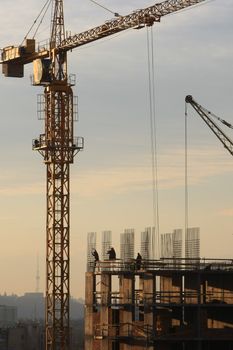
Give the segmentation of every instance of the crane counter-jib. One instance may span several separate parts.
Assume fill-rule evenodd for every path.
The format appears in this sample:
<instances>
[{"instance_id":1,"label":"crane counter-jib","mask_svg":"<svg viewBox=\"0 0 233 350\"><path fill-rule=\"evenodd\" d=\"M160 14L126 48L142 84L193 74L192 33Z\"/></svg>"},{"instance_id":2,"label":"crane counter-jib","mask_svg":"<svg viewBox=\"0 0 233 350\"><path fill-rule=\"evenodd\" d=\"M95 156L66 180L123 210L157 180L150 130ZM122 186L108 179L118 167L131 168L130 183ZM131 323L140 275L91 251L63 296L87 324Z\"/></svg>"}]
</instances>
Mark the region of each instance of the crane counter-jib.
<instances>
[{"instance_id":1,"label":"crane counter-jib","mask_svg":"<svg viewBox=\"0 0 233 350\"><path fill-rule=\"evenodd\" d=\"M39 58L44 58L49 57L49 50L42 50L38 52L35 51L35 39L26 39L24 45L16 47L14 46L9 46L2 49L1 55L2 73L7 77L18 77L20 78L24 76L24 65L32 62Z\"/></svg>"}]
</instances>

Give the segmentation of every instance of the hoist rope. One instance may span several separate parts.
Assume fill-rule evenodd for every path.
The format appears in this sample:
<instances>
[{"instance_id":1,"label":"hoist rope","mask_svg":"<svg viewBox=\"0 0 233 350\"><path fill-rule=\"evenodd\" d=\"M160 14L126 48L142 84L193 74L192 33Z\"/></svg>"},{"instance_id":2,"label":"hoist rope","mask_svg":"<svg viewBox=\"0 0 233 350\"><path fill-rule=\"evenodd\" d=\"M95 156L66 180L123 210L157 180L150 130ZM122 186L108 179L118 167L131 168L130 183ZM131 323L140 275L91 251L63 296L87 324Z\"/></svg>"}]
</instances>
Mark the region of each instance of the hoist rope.
<instances>
[{"instance_id":1,"label":"hoist rope","mask_svg":"<svg viewBox=\"0 0 233 350\"><path fill-rule=\"evenodd\" d=\"M48 4L40 21L34 33L33 38L34 39L39 29L39 28L41 25L48 10L48 8L49 8L52 1L53 0L49 0L51 1L48 1Z\"/></svg>"},{"instance_id":2,"label":"hoist rope","mask_svg":"<svg viewBox=\"0 0 233 350\"><path fill-rule=\"evenodd\" d=\"M33 23L24 37L24 38L20 46L23 45L24 40L26 40L29 34L32 30L35 25L42 14L45 9L44 15L43 13L42 19L39 24L39 25L36 30L36 31L33 36L33 38L34 38L37 32L39 27L41 24L48 9L52 0L47 0L43 6L41 10L36 18L33 22Z\"/></svg>"},{"instance_id":3,"label":"hoist rope","mask_svg":"<svg viewBox=\"0 0 233 350\"><path fill-rule=\"evenodd\" d=\"M152 27L147 28L147 41L148 77L149 99L150 128L151 148L152 184L153 217L154 229L152 229L152 258L159 258L160 253L159 246L159 234L160 236L159 227L159 207L158 184L158 169L157 148L156 125L156 120L155 97L155 80L154 57L154 42Z\"/></svg>"},{"instance_id":4,"label":"hoist rope","mask_svg":"<svg viewBox=\"0 0 233 350\"><path fill-rule=\"evenodd\" d=\"M185 223L185 238L188 230L189 220L189 202L188 183L188 118L187 107L187 103L185 103L185 126L184 124L185 132L185 161L184 159L185 165L185 191L184 196L185 196L184 200L185 204L185 219L184 217ZM186 241L186 239L183 240Z\"/></svg>"},{"instance_id":5,"label":"hoist rope","mask_svg":"<svg viewBox=\"0 0 233 350\"><path fill-rule=\"evenodd\" d=\"M94 0L88 0L91 2L102 8L111 13L114 14L115 17L119 17L120 16L119 13L115 12L111 10L105 6L101 4Z\"/></svg>"}]
</instances>

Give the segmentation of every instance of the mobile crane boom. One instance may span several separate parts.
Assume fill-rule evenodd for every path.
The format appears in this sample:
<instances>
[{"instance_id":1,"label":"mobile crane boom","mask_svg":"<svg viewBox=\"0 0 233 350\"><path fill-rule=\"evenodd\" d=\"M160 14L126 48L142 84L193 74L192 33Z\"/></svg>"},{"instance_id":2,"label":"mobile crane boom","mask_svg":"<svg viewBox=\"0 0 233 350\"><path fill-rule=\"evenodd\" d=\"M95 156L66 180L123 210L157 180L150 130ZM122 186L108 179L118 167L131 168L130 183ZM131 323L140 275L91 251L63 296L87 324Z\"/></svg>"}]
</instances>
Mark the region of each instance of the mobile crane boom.
<instances>
[{"instance_id":1,"label":"mobile crane boom","mask_svg":"<svg viewBox=\"0 0 233 350\"><path fill-rule=\"evenodd\" d=\"M185 102L190 104L211 130L216 136L223 145L228 151L232 156L233 154L233 142L225 133L215 122L213 118L217 119L226 126L230 128L233 128L231 124L224 120L216 116L205 108L196 102L191 95L187 95L185 99Z\"/></svg>"},{"instance_id":2,"label":"mobile crane boom","mask_svg":"<svg viewBox=\"0 0 233 350\"><path fill-rule=\"evenodd\" d=\"M20 78L24 76L24 65L33 62L33 85L44 87L43 104L44 118L44 132L33 143L33 149L38 151L42 155L46 168L46 177L47 183L46 196L47 204L46 233L46 350L69 350L70 333L69 318L70 276L70 166L73 162L75 154L83 149L83 139L73 137L74 108L72 85L69 81L67 70L67 52L80 46L120 32L130 28L139 29L146 26L152 26L155 22L159 22L161 17L205 1L206 0L167 0L144 9L138 10L126 16L120 16L101 25L72 36L65 37L65 31L63 7L63 0L52 0L53 9L51 25L52 29L49 44L44 47L36 47L35 39L26 38L22 46L10 46L3 48L1 56L2 72L7 77L15 77Z\"/></svg>"}]
</instances>

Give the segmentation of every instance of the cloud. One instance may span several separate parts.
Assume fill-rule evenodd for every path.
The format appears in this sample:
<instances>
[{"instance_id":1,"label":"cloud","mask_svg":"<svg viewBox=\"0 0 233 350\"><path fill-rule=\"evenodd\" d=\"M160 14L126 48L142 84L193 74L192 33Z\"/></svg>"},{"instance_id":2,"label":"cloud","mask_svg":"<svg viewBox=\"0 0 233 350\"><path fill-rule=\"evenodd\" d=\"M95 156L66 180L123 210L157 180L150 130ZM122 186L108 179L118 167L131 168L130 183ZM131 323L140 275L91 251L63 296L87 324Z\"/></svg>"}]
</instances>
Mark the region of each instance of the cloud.
<instances>
[{"instance_id":1,"label":"cloud","mask_svg":"<svg viewBox=\"0 0 233 350\"><path fill-rule=\"evenodd\" d=\"M222 210L218 213L220 216L227 217L233 217L233 208L226 208Z\"/></svg>"},{"instance_id":2,"label":"cloud","mask_svg":"<svg viewBox=\"0 0 233 350\"><path fill-rule=\"evenodd\" d=\"M71 177L71 192L83 197L94 198L106 196L119 195L126 193L151 190L152 186L152 176L151 159L150 155L139 155L134 165L130 155L125 160L123 165L109 166L105 165L101 167L96 166L85 168L74 169L75 171ZM200 148L188 149L188 182L189 186L196 186L204 184L211 178L232 173L233 169L231 158L220 149L216 148L209 150L207 146ZM157 170L158 176L158 186L159 190L164 190L180 188L184 187L185 180L184 149L178 148L176 149L169 149L158 154L158 166ZM38 173L33 183L33 173L29 172L26 177L23 176L16 181L15 175L8 176L4 174L1 175L0 195L3 197L15 197L45 194L45 180L44 175L40 181Z\"/></svg>"},{"instance_id":3,"label":"cloud","mask_svg":"<svg viewBox=\"0 0 233 350\"><path fill-rule=\"evenodd\" d=\"M4 181L1 181L0 194L3 198L3 196L10 197L15 197L22 196L33 195L44 194L45 190L45 184L44 184L41 182L37 183L23 184L24 185L20 184L14 183L14 185L10 184L12 185L7 184L6 186L4 183Z\"/></svg>"},{"instance_id":4,"label":"cloud","mask_svg":"<svg viewBox=\"0 0 233 350\"><path fill-rule=\"evenodd\" d=\"M125 193L135 191L144 191L152 188L152 171L148 160L147 164L140 166L128 165L128 166L105 168L98 168L80 172L71 187L83 197L96 197L100 196ZM231 161L223 157L221 151L202 149L189 150L188 163L188 180L189 186L196 186L206 182L211 177L224 175L232 172L233 168ZM159 156L158 179L159 189L163 190L179 188L184 186L185 171L184 164L184 150L171 150Z\"/></svg>"}]
</instances>

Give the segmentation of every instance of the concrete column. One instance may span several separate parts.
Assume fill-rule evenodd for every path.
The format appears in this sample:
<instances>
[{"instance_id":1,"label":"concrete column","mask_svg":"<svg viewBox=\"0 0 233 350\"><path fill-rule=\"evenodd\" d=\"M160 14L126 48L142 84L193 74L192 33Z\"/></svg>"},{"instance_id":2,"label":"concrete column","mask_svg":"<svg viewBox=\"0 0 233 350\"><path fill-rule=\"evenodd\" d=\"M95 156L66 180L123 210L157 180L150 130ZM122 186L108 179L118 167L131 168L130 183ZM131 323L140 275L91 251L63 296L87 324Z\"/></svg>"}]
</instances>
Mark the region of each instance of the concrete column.
<instances>
[{"instance_id":1,"label":"concrete column","mask_svg":"<svg viewBox=\"0 0 233 350\"><path fill-rule=\"evenodd\" d=\"M153 308L155 289L155 278L152 274L146 273L144 275L144 286L143 290L144 298L144 325L146 330L146 327L154 329L154 315ZM150 347L147 348L150 349Z\"/></svg>"},{"instance_id":2,"label":"concrete column","mask_svg":"<svg viewBox=\"0 0 233 350\"><path fill-rule=\"evenodd\" d=\"M93 310L95 301L95 276L93 272L88 272L86 273L85 296L85 349L88 350L93 349L94 333L94 314Z\"/></svg>"},{"instance_id":3,"label":"concrete column","mask_svg":"<svg viewBox=\"0 0 233 350\"><path fill-rule=\"evenodd\" d=\"M170 303L171 301L172 293L172 277L168 275L165 275L160 277L160 283L161 301L163 303Z\"/></svg>"},{"instance_id":4,"label":"concrete column","mask_svg":"<svg viewBox=\"0 0 233 350\"><path fill-rule=\"evenodd\" d=\"M134 303L135 305L134 296L134 292L135 288L134 281L134 276L132 273L128 274L127 274L120 276L120 296L121 300L120 303L122 304L122 308L120 311L120 336L124 336L129 337L132 335L132 325L134 317L133 318L134 312ZM120 343L120 350L126 350L133 349L131 345L126 343L122 343L121 345Z\"/></svg>"},{"instance_id":5,"label":"concrete column","mask_svg":"<svg viewBox=\"0 0 233 350\"><path fill-rule=\"evenodd\" d=\"M100 345L101 350L109 350L109 339L108 339L110 327L109 326L111 323L110 317L111 311L111 306L110 308L111 300L111 274L107 273L102 273L101 275L101 279L100 283L101 283L100 289L101 293L100 317L100 323L101 323L103 339L101 341L101 347Z\"/></svg>"}]
</instances>

